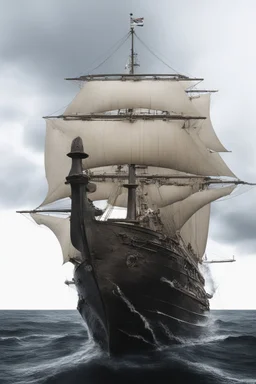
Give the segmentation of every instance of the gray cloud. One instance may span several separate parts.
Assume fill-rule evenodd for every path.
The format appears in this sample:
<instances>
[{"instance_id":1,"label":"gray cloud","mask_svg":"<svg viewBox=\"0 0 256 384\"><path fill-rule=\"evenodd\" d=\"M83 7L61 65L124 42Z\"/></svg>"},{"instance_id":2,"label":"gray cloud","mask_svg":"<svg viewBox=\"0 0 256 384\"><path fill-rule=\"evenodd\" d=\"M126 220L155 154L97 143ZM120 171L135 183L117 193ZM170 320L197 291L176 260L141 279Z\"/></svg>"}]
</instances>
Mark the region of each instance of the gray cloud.
<instances>
[{"instance_id":1,"label":"gray cloud","mask_svg":"<svg viewBox=\"0 0 256 384\"><path fill-rule=\"evenodd\" d=\"M15 209L28 208L33 208L41 203L46 194L47 188L46 182L44 178L44 173L43 166L41 167L36 166L33 162L28 160L22 156L13 154L6 148L6 151L1 151L3 160L0 165L0 182L1 186L0 193L0 205L1 209L11 208ZM7 163L9 167L5 167Z\"/></svg>"},{"instance_id":2,"label":"gray cloud","mask_svg":"<svg viewBox=\"0 0 256 384\"><path fill-rule=\"evenodd\" d=\"M215 235L218 240L225 243L232 243L235 237L235 243L237 246L238 242L242 246L249 242L254 243L254 249L255 251L256 239L256 222L255 218L256 210L250 213L238 211L236 212L231 212L224 215L223 219L220 219L218 224L215 224L215 228L213 232L213 236Z\"/></svg>"},{"instance_id":3,"label":"gray cloud","mask_svg":"<svg viewBox=\"0 0 256 384\"><path fill-rule=\"evenodd\" d=\"M35 151L42 152L44 151L45 133L45 123L43 119L38 119L34 118L36 119L30 119L24 127L24 133L23 138L24 146L30 148Z\"/></svg>"},{"instance_id":4,"label":"gray cloud","mask_svg":"<svg viewBox=\"0 0 256 384\"><path fill-rule=\"evenodd\" d=\"M211 237L218 242L230 244L236 247L240 253L251 253L255 252L256 246L256 207L254 203L256 196L256 192L255 188L242 186L232 195L224 200L212 204L211 216L212 218L211 233Z\"/></svg>"},{"instance_id":5,"label":"gray cloud","mask_svg":"<svg viewBox=\"0 0 256 384\"><path fill-rule=\"evenodd\" d=\"M3 128L3 123L8 122L15 122L20 120L26 118L26 113L19 107L8 105L6 106L2 106L0 109L0 130L2 125Z\"/></svg>"},{"instance_id":6,"label":"gray cloud","mask_svg":"<svg viewBox=\"0 0 256 384\"><path fill-rule=\"evenodd\" d=\"M127 28L122 28L122 23L114 22L113 5L117 10L125 7L116 1L108 2L102 1L100 5L95 2L89 1L84 2L56 1L52 2L48 0L42 4L31 1L24 1L22 9L14 9L8 7L10 21L3 20L4 32L0 51L5 60L12 62L18 60L18 64L33 77L37 75L38 80L41 74L45 76L43 80L49 86L53 77L56 81L64 77L78 74L84 71L95 58L126 33ZM127 14L124 10L124 18L128 19ZM12 28L15 23L17 28ZM8 39L4 38L7 33Z\"/></svg>"}]
</instances>

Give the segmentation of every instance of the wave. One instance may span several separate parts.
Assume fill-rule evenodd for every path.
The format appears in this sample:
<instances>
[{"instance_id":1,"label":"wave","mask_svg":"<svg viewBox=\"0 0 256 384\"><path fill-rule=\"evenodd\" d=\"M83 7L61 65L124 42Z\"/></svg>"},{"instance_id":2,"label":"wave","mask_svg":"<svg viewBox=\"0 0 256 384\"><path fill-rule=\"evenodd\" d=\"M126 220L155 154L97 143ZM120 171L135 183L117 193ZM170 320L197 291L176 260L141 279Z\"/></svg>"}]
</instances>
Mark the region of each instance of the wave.
<instances>
[{"instance_id":1,"label":"wave","mask_svg":"<svg viewBox=\"0 0 256 384\"><path fill-rule=\"evenodd\" d=\"M189 351L193 350L196 354L200 352L203 347L203 353L207 353L210 347L212 356L216 351L216 355L225 348L232 344L237 345L237 348L248 348L247 353L253 353L253 349L248 349L256 346L256 337L249 335L238 335L234 333L230 334L221 334L217 333L212 335L196 338L187 338L177 337L173 336L173 340L171 345L160 345L159 351L165 352L174 351L178 351L182 353L181 351ZM207 346L207 350L205 349Z\"/></svg>"},{"instance_id":2,"label":"wave","mask_svg":"<svg viewBox=\"0 0 256 384\"><path fill-rule=\"evenodd\" d=\"M101 352L87 335L86 329L80 324L73 323L73 318L66 322L67 316L66 312L61 315L53 313L54 321L49 321L51 315L47 313L38 315L39 322L31 321L33 314L29 313L28 322L21 320L17 328L18 321L14 318L11 324L8 318L3 324L0 333L0 346L3 350L0 365L0 383L17 384L108 384L137 384L141 383L154 384L186 383L209 384L256 384L256 369L255 365L256 351L256 340L255 325L251 320L253 314L243 315L238 322L238 313L229 317L225 312L221 319L210 315L210 325L204 334L197 338L188 338L176 337L170 333L170 345L162 347L158 350L147 354L117 358L109 358L106 354ZM55 321L58 315L58 319L63 321Z\"/></svg>"},{"instance_id":3,"label":"wave","mask_svg":"<svg viewBox=\"0 0 256 384\"><path fill-rule=\"evenodd\" d=\"M19 337L20 335L27 334L27 332L26 330L22 328L16 329L2 328L0 331L0 338L4 337L13 336L17 336Z\"/></svg>"},{"instance_id":4,"label":"wave","mask_svg":"<svg viewBox=\"0 0 256 384\"><path fill-rule=\"evenodd\" d=\"M188 346L193 346L201 348L199 344L226 343L232 343L232 340L236 340L239 346L252 337L244 335L236 336L231 335L227 336L214 335L200 340L193 341L182 339L179 340L181 345L166 348L165 350L156 351L146 355L130 356L124 359L108 358L108 356L100 351L91 341L87 341L83 346L76 350L77 343L82 340L80 336L62 334L60 337L51 339L51 343L44 361L42 352L38 356L38 363L35 362L27 363L23 366L16 367L16 373L19 377L23 377L22 381L14 381L18 384L71 384L69 383L84 384L118 383L127 384L151 383L166 384L172 382L176 383L221 384L250 384L255 384L256 381L249 378L240 377L223 369L215 367L209 362L206 350L202 349L195 353L195 349L185 348ZM67 350L75 336L76 341L73 345L73 351L64 356L60 356L60 350ZM50 350L54 352L51 357ZM256 337L251 338L256 342ZM200 362L202 356L205 358Z\"/></svg>"},{"instance_id":5,"label":"wave","mask_svg":"<svg viewBox=\"0 0 256 384\"><path fill-rule=\"evenodd\" d=\"M256 383L255 379L248 378L242 377L235 377L228 372L219 368L213 366L208 364L201 363L195 362L191 362L190 365L192 369L192 366L195 370L201 372L202 376L202 378L205 374L208 376L208 380L205 381L208 383L221 383L238 384L238 383L245 384L254 384ZM213 379L214 381L211 380ZM202 383L204 382L203 380Z\"/></svg>"},{"instance_id":6,"label":"wave","mask_svg":"<svg viewBox=\"0 0 256 384\"><path fill-rule=\"evenodd\" d=\"M221 326L230 327L234 327L238 325L237 323L230 321L226 321L219 319L218 319L214 321L214 324Z\"/></svg>"},{"instance_id":7,"label":"wave","mask_svg":"<svg viewBox=\"0 0 256 384\"><path fill-rule=\"evenodd\" d=\"M82 324L76 321L76 322L71 321L67 320L51 319L51 321L47 320L42 317L42 318L38 319L22 321L22 329L30 330L43 328L44 329L52 329L54 328L59 330L74 327L80 326L80 328ZM17 324L16 322L12 322L4 329L7 331L13 331L17 330ZM2 333L3 329L1 329Z\"/></svg>"},{"instance_id":8,"label":"wave","mask_svg":"<svg viewBox=\"0 0 256 384\"><path fill-rule=\"evenodd\" d=\"M17 336L18 337L23 337L36 335L37 336L45 336L45 335L49 336L52 334L59 334L63 333L68 334L75 334L73 333L79 334L85 338L88 334L88 330L84 327L79 327L73 326L73 324L68 327L62 327L57 325L53 327L54 326L45 326L44 328L43 323L37 327L33 328L27 327L23 325L18 328L9 328L1 328L0 331L0 338L5 337Z\"/></svg>"},{"instance_id":9,"label":"wave","mask_svg":"<svg viewBox=\"0 0 256 384\"><path fill-rule=\"evenodd\" d=\"M102 354L95 344L89 339L84 345L77 350L61 356L60 350L50 349L53 353L52 354L48 353L45 357L45 361L43 361L43 355L41 351L37 363L33 362L27 363L25 366L21 364L16 367L16 375L23 378L22 380L17 382L17 384L26 384L30 383L36 384L48 382L47 380L52 377L54 383L62 383L56 378L63 373L64 377L63 383L65 383L66 377L66 373L70 371L74 374L73 380L70 380L69 383L73 383L78 366L86 364L96 357L100 359ZM67 348L62 348L62 350L67 350Z\"/></svg>"},{"instance_id":10,"label":"wave","mask_svg":"<svg viewBox=\"0 0 256 384\"><path fill-rule=\"evenodd\" d=\"M226 337L224 341L225 341L226 344L240 344L241 346L245 345L256 346L256 337L251 335L242 335L238 336L230 336Z\"/></svg>"},{"instance_id":11,"label":"wave","mask_svg":"<svg viewBox=\"0 0 256 384\"><path fill-rule=\"evenodd\" d=\"M68 333L70 334L62 334L64 335L58 334L36 334L21 336L16 336L12 335L6 336L0 336L0 346L12 346L19 345L22 347L29 347L34 348L39 345L43 347L47 346L56 351L64 349L63 347L79 345L86 342L89 339L84 335L74 334Z\"/></svg>"},{"instance_id":12,"label":"wave","mask_svg":"<svg viewBox=\"0 0 256 384\"><path fill-rule=\"evenodd\" d=\"M155 353L150 356L135 356L125 359L109 359L105 356L97 357L87 363L81 363L71 367L65 367L56 374L45 379L41 384L69 384L75 381L76 384L103 384L108 383L115 384L117 383L128 384L150 383L167 384L173 383L177 384L182 383L213 384L236 384L240 383L249 384L255 384L255 380L249 378L235 377L224 370L210 366L212 365L187 360L183 357L172 353L170 359L170 354Z\"/></svg>"},{"instance_id":13,"label":"wave","mask_svg":"<svg viewBox=\"0 0 256 384\"><path fill-rule=\"evenodd\" d=\"M33 340L34 339L45 338L49 339L53 338L58 338L63 337L58 334L54 335L54 334L47 335L37 334L32 334L34 335L18 336L4 336L0 337L0 341L3 340L25 340L29 339Z\"/></svg>"}]
</instances>

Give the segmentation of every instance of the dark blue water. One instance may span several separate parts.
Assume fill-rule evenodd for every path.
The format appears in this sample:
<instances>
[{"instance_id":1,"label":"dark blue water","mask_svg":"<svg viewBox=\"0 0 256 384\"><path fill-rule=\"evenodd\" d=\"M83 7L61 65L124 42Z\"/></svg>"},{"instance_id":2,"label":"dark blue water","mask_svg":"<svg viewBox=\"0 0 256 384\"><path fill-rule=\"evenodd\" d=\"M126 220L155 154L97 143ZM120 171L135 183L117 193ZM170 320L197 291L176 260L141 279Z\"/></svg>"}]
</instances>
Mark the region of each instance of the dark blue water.
<instances>
[{"instance_id":1,"label":"dark blue water","mask_svg":"<svg viewBox=\"0 0 256 384\"><path fill-rule=\"evenodd\" d=\"M88 337L86 329L77 312L73 311L0 311L0 384L83 384L106 384L169 383L256 383L256 311L212 311L210 316L207 334L196 340L178 340L179 344L163 348L149 355L135 356L119 359L111 359L105 354L99 351Z\"/></svg>"}]
</instances>

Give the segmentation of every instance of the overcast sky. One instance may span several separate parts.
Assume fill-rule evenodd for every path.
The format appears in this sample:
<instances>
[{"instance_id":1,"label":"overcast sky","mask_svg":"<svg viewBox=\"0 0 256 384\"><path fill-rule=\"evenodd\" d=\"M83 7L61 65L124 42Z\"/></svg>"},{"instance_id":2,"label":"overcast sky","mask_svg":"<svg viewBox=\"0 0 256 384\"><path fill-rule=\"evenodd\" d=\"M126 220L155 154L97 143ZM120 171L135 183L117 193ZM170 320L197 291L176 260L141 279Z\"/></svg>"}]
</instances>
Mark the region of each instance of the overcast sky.
<instances>
[{"instance_id":1,"label":"overcast sky","mask_svg":"<svg viewBox=\"0 0 256 384\"><path fill-rule=\"evenodd\" d=\"M136 29L136 33L152 50L173 68L183 74L205 78L205 88L219 89L219 93L213 95L211 115L216 132L226 148L233 151L222 156L236 175L243 180L256 182L256 135L254 111L256 104L256 46L255 42L256 30L255 20L256 2L248 0L192 0L162 0L158 2L151 0L130 1L120 0L8 0L0 0L0 161L0 198L1 218L0 225L3 238L0 260L0 308L75 308L75 296L63 283L70 268L61 266L61 255L59 246L53 234L45 228L39 228L25 218L13 214L16 209L37 207L46 195L47 185L44 177L43 154L45 129L42 116L62 111L77 92L77 85L63 80L64 78L89 73L109 55L111 47L127 34L129 27L129 13L133 12L135 17L145 17L145 27ZM212 272L218 288L212 303L212 308L256 308L254 273L256 269L256 190L248 187L241 187L232 196L212 205L212 217L210 229L210 239L207 251L208 258L237 256L237 263L214 266ZM173 71L152 55L137 41L135 50L139 53L140 71L164 73ZM129 47L128 41L115 55L98 68L97 72L122 72L128 59Z\"/></svg>"}]
</instances>

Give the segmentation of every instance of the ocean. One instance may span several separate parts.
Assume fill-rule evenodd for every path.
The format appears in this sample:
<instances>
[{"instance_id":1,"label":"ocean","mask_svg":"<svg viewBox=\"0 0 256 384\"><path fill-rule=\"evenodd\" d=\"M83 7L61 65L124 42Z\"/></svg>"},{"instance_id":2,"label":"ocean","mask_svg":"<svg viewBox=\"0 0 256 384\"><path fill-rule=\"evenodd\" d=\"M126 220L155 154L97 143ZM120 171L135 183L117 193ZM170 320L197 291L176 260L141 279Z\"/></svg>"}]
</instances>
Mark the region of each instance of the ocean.
<instances>
[{"instance_id":1,"label":"ocean","mask_svg":"<svg viewBox=\"0 0 256 384\"><path fill-rule=\"evenodd\" d=\"M120 358L110 358L96 347L88 336L87 330L77 311L0 311L0 384L124 384L151 383L160 384L193 383L197 384L218 383L256 383L256 311L211 311L206 334L194 340L177 339L174 345L162 347L157 351L144 355L129 356Z\"/></svg>"}]
</instances>

